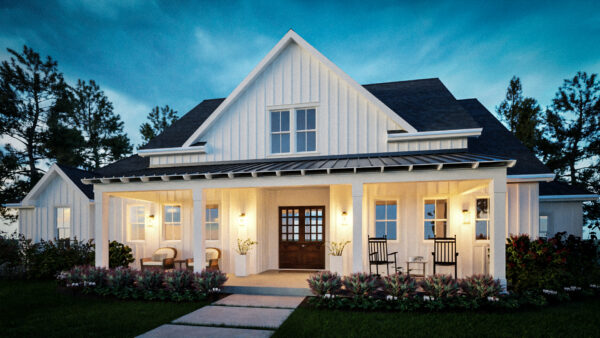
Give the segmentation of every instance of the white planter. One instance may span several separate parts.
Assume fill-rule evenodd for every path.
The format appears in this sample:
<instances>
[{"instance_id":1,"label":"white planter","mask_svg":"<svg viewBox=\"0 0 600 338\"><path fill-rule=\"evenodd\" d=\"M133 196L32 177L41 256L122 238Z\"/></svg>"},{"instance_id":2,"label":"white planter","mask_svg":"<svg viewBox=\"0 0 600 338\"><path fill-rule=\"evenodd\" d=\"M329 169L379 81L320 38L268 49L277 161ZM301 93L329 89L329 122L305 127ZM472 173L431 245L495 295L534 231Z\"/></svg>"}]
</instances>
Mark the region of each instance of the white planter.
<instances>
[{"instance_id":1,"label":"white planter","mask_svg":"<svg viewBox=\"0 0 600 338\"><path fill-rule=\"evenodd\" d=\"M343 256L336 256L330 255L330 271L336 273L337 273L341 276L343 276Z\"/></svg>"},{"instance_id":2,"label":"white planter","mask_svg":"<svg viewBox=\"0 0 600 338\"><path fill-rule=\"evenodd\" d=\"M235 275L238 277L243 277L247 276L248 255L242 255L236 254L235 259Z\"/></svg>"}]
</instances>

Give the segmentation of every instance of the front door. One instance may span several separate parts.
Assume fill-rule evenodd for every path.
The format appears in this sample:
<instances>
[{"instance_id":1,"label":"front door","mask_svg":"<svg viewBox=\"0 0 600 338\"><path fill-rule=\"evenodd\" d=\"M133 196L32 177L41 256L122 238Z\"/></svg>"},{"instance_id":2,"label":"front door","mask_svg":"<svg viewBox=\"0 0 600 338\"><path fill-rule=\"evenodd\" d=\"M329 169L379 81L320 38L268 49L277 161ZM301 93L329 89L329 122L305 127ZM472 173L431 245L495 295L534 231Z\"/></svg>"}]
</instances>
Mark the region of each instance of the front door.
<instances>
[{"instance_id":1,"label":"front door","mask_svg":"<svg viewBox=\"0 0 600 338\"><path fill-rule=\"evenodd\" d=\"M302 207L279 207L279 268L305 269L325 269L325 206L304 206Z\"/></svg>"}]
</instances>

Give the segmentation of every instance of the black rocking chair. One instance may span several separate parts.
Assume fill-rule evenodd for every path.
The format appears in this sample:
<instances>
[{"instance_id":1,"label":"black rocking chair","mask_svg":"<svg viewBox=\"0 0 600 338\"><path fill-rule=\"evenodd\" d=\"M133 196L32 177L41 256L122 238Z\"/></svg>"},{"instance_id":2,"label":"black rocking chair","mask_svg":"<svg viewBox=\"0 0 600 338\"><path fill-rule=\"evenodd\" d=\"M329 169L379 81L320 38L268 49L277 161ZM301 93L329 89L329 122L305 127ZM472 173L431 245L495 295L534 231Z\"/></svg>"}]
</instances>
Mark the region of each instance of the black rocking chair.
<instances>
[{"instance_id":1,"label":"black rocking chair","mask_svg":"<svg viewBox=\"0 0 600 338\"><path fill-rule=\"evenodd\" d=\"M434 252L432 252L433 258L433 273L436 274L436 265L445 266L454 266L455 274L455 280L457 277L457 258L459 254L456 250L456 236L452 237L442 238L434 238Z\"/></svg>"},{"instance_id":2,"label":"black rocking chair","mask_svg":"<svg viewBox=\"0 0 600 338\"><path fill-rule=\"evenodd\" d=\"M389 274L389 265L392 264L394 265L394 272L398 272L397 261L397 252L388 253L387 244L387 238L385 235L382 237L368 237L369 263L369 270L371 275L372 273L371 267L375 264L376 270L376 275L380 275L378 269L379 265L386 265L387 271L388 276ZM394 260L390 260L390 256L393 256Z\"/></svg>"}]
</instances>

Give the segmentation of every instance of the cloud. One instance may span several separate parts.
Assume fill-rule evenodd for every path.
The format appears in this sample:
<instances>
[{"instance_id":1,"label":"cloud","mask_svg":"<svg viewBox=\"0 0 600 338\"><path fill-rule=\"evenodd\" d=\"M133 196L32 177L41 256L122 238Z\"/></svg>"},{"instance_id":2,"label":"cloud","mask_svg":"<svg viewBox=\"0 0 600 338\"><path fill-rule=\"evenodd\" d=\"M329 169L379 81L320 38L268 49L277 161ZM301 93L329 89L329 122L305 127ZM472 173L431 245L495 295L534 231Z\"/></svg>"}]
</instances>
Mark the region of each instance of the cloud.
<instances>
[{"instance_id":1,"label":"cloud","mask_svg":"<svg viewBox=\"0 0 600 338\"><path fill-rule=\"evenodd\" d=\"M103 89L106 95L113 104L114 108L114 112L119 114L124 122L124 130L130 139L133 145L137 145L141 143L142 140L138 128L146 119L147 114L150 112L151 108L149 105L133 98L114 89L105 87Z\"/></svg>"}]
</instances>

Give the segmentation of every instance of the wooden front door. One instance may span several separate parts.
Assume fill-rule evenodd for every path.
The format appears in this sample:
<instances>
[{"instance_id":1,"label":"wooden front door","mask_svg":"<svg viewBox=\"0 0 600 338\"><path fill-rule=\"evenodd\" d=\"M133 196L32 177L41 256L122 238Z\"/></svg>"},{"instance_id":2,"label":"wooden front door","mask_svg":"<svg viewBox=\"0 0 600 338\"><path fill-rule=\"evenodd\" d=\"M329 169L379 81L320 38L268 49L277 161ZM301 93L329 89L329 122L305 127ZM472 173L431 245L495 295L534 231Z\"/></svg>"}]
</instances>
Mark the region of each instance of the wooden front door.
<instances>
[{"instance_id":1,"label":"wooden front door","mask_svg":"<svg viewBox=\"0 0 600 338\"><path fill-rule=\"evenodd\" d=\"M306 269L325 269L325 206L304 206L302 207L279 207L279 268Z\"/></svg>"}]
</instances>

